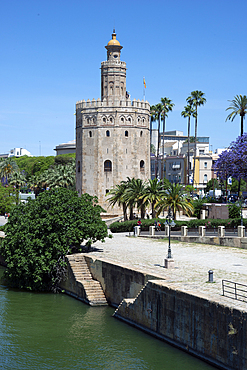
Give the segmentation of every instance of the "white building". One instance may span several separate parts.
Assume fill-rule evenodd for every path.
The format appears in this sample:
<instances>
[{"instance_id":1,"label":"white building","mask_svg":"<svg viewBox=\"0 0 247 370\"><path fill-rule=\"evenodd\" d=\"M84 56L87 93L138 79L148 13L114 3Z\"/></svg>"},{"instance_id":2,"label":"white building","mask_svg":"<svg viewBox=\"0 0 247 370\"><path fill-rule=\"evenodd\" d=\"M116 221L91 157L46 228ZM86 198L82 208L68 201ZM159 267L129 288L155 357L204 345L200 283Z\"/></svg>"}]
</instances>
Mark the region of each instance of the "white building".
<instances>
[{"instance_id":1,"label":"white building","mask_svg":"<svg viewBox=\"0 0 247 370\"><path fill-rule=\"evenodd\" d=\"M25 155L30 157L32 156L30 152L27 150L23 148L13 148L15 149L11 149L9 154L8 157L18 157L25 156Z\"/></svg>"}]
</instances>

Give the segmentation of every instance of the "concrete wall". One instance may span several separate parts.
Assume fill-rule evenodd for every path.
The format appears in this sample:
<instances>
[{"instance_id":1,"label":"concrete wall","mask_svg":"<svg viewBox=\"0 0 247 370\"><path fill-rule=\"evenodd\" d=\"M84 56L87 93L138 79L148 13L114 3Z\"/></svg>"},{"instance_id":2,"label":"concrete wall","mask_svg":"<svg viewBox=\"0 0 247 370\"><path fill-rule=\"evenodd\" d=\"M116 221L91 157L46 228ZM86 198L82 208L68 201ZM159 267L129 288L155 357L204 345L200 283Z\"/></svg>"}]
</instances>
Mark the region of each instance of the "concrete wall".
<instances>
[{"instance_id":1,"label":"concrete wall","mask_svg":"<svg viewBox=\"0 0 247 370\"><path fill-rule=\"evenodd\" d=\"M171 343L188 352L217 366L222 369L247 369L247 328L246 324L247 312L242 312L239 310L234 310L214 302L210 302L208 299L179 291L176 287L169 287L169 284L164 281L149 281L145 287L135 299L128 299L124 300L116 311L115 316L154 335Z\"/></svg>"}]
</instances>

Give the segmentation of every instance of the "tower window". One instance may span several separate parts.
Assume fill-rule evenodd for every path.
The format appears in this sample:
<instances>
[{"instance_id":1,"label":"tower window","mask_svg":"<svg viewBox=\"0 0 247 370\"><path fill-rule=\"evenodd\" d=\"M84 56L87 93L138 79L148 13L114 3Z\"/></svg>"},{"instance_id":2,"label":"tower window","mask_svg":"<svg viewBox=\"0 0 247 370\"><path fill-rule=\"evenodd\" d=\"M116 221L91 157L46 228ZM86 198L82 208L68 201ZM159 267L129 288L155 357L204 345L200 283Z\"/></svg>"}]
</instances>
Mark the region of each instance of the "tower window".
<instances>
[{"instance_id":1,"label":"tower window","mask_svg":"<svg viewBox=\"0 0 247 370\"><path fill-rule=\"evenodd\" d=\"M129 116L128 121L131 122L131 118Z\"/></svg>"},{"instance_id":2,"label":"tower window","mask_svg":"<svg viewBox=\"0 0 247 370\"><path fill-rule=\"evenodd\" d=\"M122 116L121 118L121 122L124 122L124 118Z\"/></svg>"},{"instance_id":3,"label":"tower window","mask_svg":"<svg viewBox=\"0 0 247 370\"><path fill-rule=\"evenodd\" d=\"M90 119L88 117L87 119L87 124L89 124L90 123Z\"/></svg>"},{"instance_id":4,"label":"tower window","mask_svg":"<svg viewBox=\"0 0 247 370\"><path fill-rule=\"evenodd\" d=\"M104 116L103 120L104 124L106 122L106 118Z\"/></svg>"},{"instance_id":5,"label":"tower window","mask_svg":"<svg viewBox=\"0 0 247 370\"><path fill-rule=\"evenodd\" d=\"M207 182L207 174L204 174L204 182Z\"/></svg>"},{"instance_id":6,"label":"tower window","mask_svg":"<svg viewBox=\"0 0 247 370\"><path fill-rule=\"evenodd\" d=\"M92 131L89 131L89 137L92 137Z\"/></svg>"},{"instance_id":7,"label":"tower window","mask_svg":"<svg viewBox=\"0 0 247 370\"><path fill-rule=\"evenodd\" d=\"M143 118L142 122L145 123L145 119Z\"/></svg>"},{"instance_id":8,"label":"tower window","mask_svg":"<svg viewBox=\"0 0 247 370\"><path fill-rule=\"evenodd\" d=\"M104 171L107 172L109 171L110 173L112 170L112 162L110 160L106 160L104 163Z\"/></svg>"},{"instance_id":9,"label":"tower window","mask_svg":"<svg viewBox=\"0 0 247 370\"><path fill-rule=\"evenodd\" d=\"M140 137L144 136L143 135L143 131L140 132Z\"/></svg>"},{"instance_id":10,"label":"tower window","mask_svg":"<svg viewBox=\"0 0 247 370\"><path fill-rule=\"evenodd\" d=\"M110 118L110 122L112 123L113 122L113 118L111 116Z\"/></svg>"},{"instance_id":11,"label":"tower window","mask_svg":"<svg viewBox=\"0 0 247 370\"><path fill-rule=\"evenodd\" d=\"M106 189L106 194L108 194L110 190L108 189Z\"/></svg>"},{"instance_id":12,"label":"tower window","mask_svg":"<svg viewBox=\"0 0 247 370\"><path fill-rule=\"evenodd\" d=\"M106 132L106 136L109 137L110 137L110 131L108 129Z\"/></svg>"},{"instance_id":13,"label":"tower window","mask_svg":"<svg viewBox=\"0 0 247 370\"><path fill-rule=\"evenodd\" d=\"M125 131L125 137L128 137L128 131Z\"/></svg>"},{"instance_id":14,"label":"tower window","mask_svg":"<svg viewBox=\"0 0 247 370\"><path fill-rule=\"evenodd\" d=\"M144 167L144 162L142 159L140 162L140 170L143 171L144 171L145 165Z\"/></svg>"}]
</instances>

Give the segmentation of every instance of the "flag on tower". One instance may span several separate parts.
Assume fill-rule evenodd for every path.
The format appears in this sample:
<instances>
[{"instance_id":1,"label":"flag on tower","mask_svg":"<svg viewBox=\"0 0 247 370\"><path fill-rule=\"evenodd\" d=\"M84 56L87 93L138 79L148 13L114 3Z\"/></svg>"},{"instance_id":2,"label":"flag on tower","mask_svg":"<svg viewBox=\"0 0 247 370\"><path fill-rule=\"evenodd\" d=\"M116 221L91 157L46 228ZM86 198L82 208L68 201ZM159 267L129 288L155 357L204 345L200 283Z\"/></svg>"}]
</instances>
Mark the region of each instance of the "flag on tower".
<instances>
[{"instance_id":1,"label":"flag on tower","mask_svg":"<svg viewBox=\"0 0 247 370\"><path fill-rule=\"evenodd\" d=\"M145 76L144 78L143 76L143 80L144 88L146 88Z\"/></svg>"}]
</instances>

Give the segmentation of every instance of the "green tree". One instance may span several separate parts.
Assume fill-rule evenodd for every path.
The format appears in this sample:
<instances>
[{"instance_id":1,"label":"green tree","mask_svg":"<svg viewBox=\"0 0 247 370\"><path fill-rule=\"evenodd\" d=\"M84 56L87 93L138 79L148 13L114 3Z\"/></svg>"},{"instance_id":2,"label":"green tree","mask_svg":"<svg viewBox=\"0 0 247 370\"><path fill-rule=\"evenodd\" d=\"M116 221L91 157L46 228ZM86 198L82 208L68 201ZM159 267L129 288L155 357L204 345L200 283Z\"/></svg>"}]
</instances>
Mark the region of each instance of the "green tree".
<instances>
[{"instance_id":1,"label":"green tree","mask_svg":"<svg viewBox=\"0 0 247 370\"><path fill-rule=\"evenodd\" d=\"M226 121L229 120L232 122L238 114L241 118L241 136L242 136L244 132L243 123L245 116L247 112L247 96L245 95L236 95L233 100L229 100L229 102L232 104L225 110L232 110L232 112L227 116Z\"/></svg>"},{"instance_id":2,"label":"green tree","mask_svg":"<svg viewBox=\"0 0 247 370\"><path fill-rule=\"evenodd\" d=\"M218 180L215 178L211 178L213 179L210 179L207 183L205 191L208 192L210 191L208 190L220 189L220 186Z\"/></svg>"},{"instance_id":3,"label":"green tree","mask_svg":"<svg viewBox=\"0 0 247 370\"><path fill-rule=\"evenodd\" d=\"M197 91L192 91L191 94L186 100L190 106L194 108L195 110L195 139L194 154L193 173L193 181L192 185L194 186L195 165L196 157L196 152L197 134L197 127L198 111L198 107L205 104L206 102L205 94L201 91L195 90Z\"/></svg>"},{"instance_id":4,"label":"green tree","mask_svg":"<svg viewBox=\"0 0 247 370\"><path fill-rule=\"evenodd\" d=\"M189 104L188 105L184 107L184 111L181 112L181 116L185 118L188 118L188 136L187 140L188 144L187 159L187 184L189 185L190 164L190 122L191 116L195 118L196 114L196 112L194 108Z\"/></svg>"},{"instance_id":5,"label":"green tree","mask_svg":"<svg viewBox=\"0 0 247 370\"><path fill-rule=\"evenodd\" d=\"M158 201L160 198L160 193L163 188L163 184L156 178L152 180L150 178L145 188L144 193L141 197L143 198L144 203L148 208L148 205L151 205L152 218L155 218L156 216L155 210L155 206Z\"/></svg>"},{"instance_id":6,"label":"green tree","mask_svg":"<svg viewBox=\"0 0 247 370\"><path fill-rule=\"evenodd\" d=\"M63 188L43 192L34 200L30 200L25 204L22 203L14 208L5 227L6 236L0 247L0 253L4 258L7 264L5 275L11 285L17 288L24 288L39 291L55 291L59 283L64 277L65 269L66 265L65 260L65 255L69 253L74 249L79 250L82 242L86 240L89 245L99 240L103 241L107 234L107 228L105 223L101 219L100 214L103 210L97 203L97 198L84 194L80 197L74 191Z\"/></svg>"},{"instance_id":7,"label":"green tree","mask_svg":"<svg viewBox=\"0 0 247 370\"><path fill-rule=\"evenodd\" d=\"M191 215L193 213L194 209L192 204L189 200L187 196L184 196L188 194L184 191L184 190L182 185L177 184L173 183L169 183L169 184L166 189L160 192L160 199L157 203L155 207L157 211L157 215L158 215L165 210L168 210L169 206L171 207L173 214L174 221L176 218L176 212L181 210L185 212L187 215Z\"/></svg>"},{"instance_id":8,"label":"green tree","mask_svg":"<svg viewBox=\"0 0 247 370\"><path fill-rule=\"evenodd\" d=\"M16 171L11 174L9 179L8 182L11 185L15 186L16 188L17 189L26 184L26 178L24 174L19 171Z\"/></svg>"},{"instance_id":9,"label":"green tree","mask_svg":"<svg viewBox=\"0 0 247 370\"><path fill-rule=\"evenodd\" d=\"M127 219L127 203L124 199L124 195L127 188L127 181L121 181L121 183L112 188L107 195L108 199L107 199L110 205L110 206L114 207L116 205L123 208L124 221L128 220Z\"/></svg>"},{"instance_id":10,"label":"green tree","mask_svg":"<svg viewBox=\"0 0 247 370\"><path fill-rule=\"evenodd\" d=\"M14 160L13 158L9 157L7 158L5 158L0 161L0 174L2 181L2 183L8 183L8 179L9 179L12 173L18 171L18 166Z\"/></svg>"},{"instance_id":11,"label":"green tree","mask_svg":"<svg viewBox=\"0 0 247 370\"><path fill-rule=\"evenodd\" d=\"M171 112L175 104L169 98L165 97L163 98L161 98L162 109L163 123L163 141L162 158L162 166L161 175L162 181L164 184L164 143L165 125L165 120L167 116L168 118L168 113Z\"/></svg>"},{"instance_id":12,"label":"green tree","mask_svg":"<svg viewBox=\"0 0 247 370\"><path fill-rule=\"evenodd\" d=\"M9 186L5 187L0 184L0 214L3 215L6 213L10 213L16 203L17 192L16 191L12 186Z\"/></svg>"},{"instance_id":13,"label":"green tree","mask_svg":"<svg viewBox=\"0 0 247 370\"><path fill-rule=\"evenodd\" d=\"M123 199L126 202L130 209L130 219L133 219L133 209L135 206L139 209L141 210L141 218L144 219L145 215L145 204L143 198L143 196L145 192L145 183L142 179L138 179L132 178L131 181L128 177L129 180L127 184L127 187L124 194Z\"/></svg>"},{"instance_id":14,"label":"green tree","mask_svg":"<svg viewBox=\"0 0 247 370\"><path fill-rule=\"evenodd\" d=\"M162 115L162 110L163 108L161 103L159 103L155 105L154 112L156 119L158 122L158 143L157 148L156 163L155 176L157 179L158 175L159 167L158 163L159 161L160 141L160 126Z\"/></svg>"}]
</instances>

